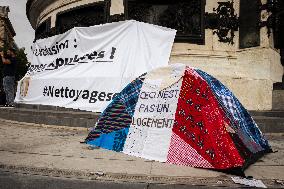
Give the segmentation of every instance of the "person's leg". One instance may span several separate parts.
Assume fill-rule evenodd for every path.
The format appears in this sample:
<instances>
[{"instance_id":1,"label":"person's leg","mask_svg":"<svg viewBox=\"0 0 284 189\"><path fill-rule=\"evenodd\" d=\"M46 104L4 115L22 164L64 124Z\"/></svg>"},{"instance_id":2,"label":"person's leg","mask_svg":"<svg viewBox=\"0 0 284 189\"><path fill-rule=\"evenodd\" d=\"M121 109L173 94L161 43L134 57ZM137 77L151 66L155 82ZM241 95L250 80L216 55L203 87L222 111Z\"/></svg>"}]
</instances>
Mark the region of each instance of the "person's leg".
<instances>
[{"instance_id":1,"label":"person's leg","mask_svg":"<svg viewBox=\"0 0 284 189\"><path fill-rule=\"evenodd\" d=\"M3 76L2 85L3 83L3 88L5 95L6 99L6 103L4 104L9 104L7 102L8 98L7 85L7 76L5 76L4 78Z\"/></svg>"},{"instance_id":2,"label":"person's leg","mask_svg":"<svg viewBox=\"0 0 284 189\"><path fill-rule=\"evenodd\" d=\"M14 89L15 91L14 87L15 83L14 84L15 80L15 77L13 76L6 76L5 79L5 88L4 86L5 90L4 88L6 95L6 100L8 105L13 105L14 103Z\"/></svg>"}]
</instances>

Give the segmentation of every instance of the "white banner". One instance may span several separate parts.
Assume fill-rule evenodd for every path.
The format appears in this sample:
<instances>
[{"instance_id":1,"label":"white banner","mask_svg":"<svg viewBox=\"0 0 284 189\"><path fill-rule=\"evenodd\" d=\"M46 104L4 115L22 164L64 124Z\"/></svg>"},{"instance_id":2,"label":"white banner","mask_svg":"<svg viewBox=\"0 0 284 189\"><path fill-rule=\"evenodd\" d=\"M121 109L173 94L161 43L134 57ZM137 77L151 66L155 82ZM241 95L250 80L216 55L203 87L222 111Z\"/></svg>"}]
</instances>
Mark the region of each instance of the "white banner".
<instances>
[{"instance_id":1,"label":"white banner","mask_svg":"<svg viewBox=\"0 0 284 189\"><path fill-rule=\"evenodd\" d=\"M169 58L173 43L176 31L171 29L135 21L131 20L89 27L74 28L63 34L36 41L32 47L33 55L32 63L25 77L19 82L15 102L20 103L50 105L99 112L103 111L115 95L131 81L142 74L156 68L168 65Z\"/></svg>"}]
</instances>

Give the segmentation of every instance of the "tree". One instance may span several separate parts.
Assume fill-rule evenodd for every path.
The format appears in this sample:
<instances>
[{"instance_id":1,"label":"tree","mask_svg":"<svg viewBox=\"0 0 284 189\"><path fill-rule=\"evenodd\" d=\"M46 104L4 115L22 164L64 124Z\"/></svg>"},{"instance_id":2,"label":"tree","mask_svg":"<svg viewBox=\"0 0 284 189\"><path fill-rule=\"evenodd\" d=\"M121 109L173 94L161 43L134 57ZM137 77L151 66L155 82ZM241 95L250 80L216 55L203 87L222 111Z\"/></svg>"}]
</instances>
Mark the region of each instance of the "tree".
<instances>
[{"instance_id":1,"label":"tree","mask_svg":"<svg viewBox=\"0 0 284 189\"><path fill-rule=\"evenodd\" d=\"M20 80L26 73L29 65L30 64L27 59L26 53L24 52L25 50L26 49L22 48L16 51L16 53L17 66L16 67L16 73L15 78L16 76L16 81Z\"/></svg>"}]
</instances>

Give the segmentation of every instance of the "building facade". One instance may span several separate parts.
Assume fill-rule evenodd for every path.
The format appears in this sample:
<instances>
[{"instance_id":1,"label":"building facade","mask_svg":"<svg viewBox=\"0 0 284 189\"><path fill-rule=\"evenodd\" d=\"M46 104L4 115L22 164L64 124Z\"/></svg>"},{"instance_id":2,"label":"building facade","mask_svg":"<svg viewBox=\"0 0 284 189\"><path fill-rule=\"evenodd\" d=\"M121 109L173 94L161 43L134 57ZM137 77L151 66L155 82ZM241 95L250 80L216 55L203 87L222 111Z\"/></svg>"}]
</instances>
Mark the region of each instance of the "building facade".
<instances>
[{"instance_id":1,"label":"building facade","mask_svg":"<svg viewBox=\"0 0 284 189\"><path fill-rule=\"evenodd\" d=\"M77 26L88 26L110 22L131 19L155 24L177 29L177 34L170 58L170 64L179 63L183 63L203 70L212 75L223 82L227 87L231 89L248 110L270 110L272 107L272 100L273 84L282 82L283 72L283 66L281 63L281 55L284 49L284 1L276 0L176 0L62 0L28 0L26 9L27 15L32 26L35 30L36 39L43 38L65 32L70 29Z\"/></svg>"},{"instance_id":2,"label":"building facade","mask_svg":"<svg viewBox=\"0 0 284 189\"><path fill-rule=\"evenodd\" d=\"M14 43L14 42L13 38L16 34L12 25L9 19L8 15L9 11L10 11L8 6L0 6L0 48L8 47L13 45Z\"/></svg>"}]
</instances>

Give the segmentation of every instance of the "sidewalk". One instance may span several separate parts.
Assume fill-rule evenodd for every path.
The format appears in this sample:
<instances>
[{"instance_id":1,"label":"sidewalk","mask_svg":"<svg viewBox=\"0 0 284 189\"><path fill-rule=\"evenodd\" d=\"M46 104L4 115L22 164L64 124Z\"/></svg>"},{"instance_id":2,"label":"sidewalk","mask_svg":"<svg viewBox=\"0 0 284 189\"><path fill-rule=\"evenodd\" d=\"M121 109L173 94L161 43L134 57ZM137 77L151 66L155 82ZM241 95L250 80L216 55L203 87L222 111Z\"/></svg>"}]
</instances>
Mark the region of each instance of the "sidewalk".
<instances>
[{"instance_id":1,"label":"sidewalk","mask_svg":"<svg viewBox=\"0 0 284 189\"><path fill-rule=\"evenodd\" d=\"M87 145L80 143L86 137L88 132L86 128L74 128L59 126L51 126L17 122L0 119L0 170L28 174L33 174L74 179L79 179L120 182L141 183L178 184L229 187L243 187L234 183L231 179L230 175L218 172L195 168L171 165L167 164L134 157L102 149L91 149ZM284 180L284 134L267 135L267 137L274 150L279 152L269 154L264 157L248 168L245 172L247 176L252 176L257 179L261 179L267 187L284 187L282 184Z\"/></svg>"}]
</instances>

